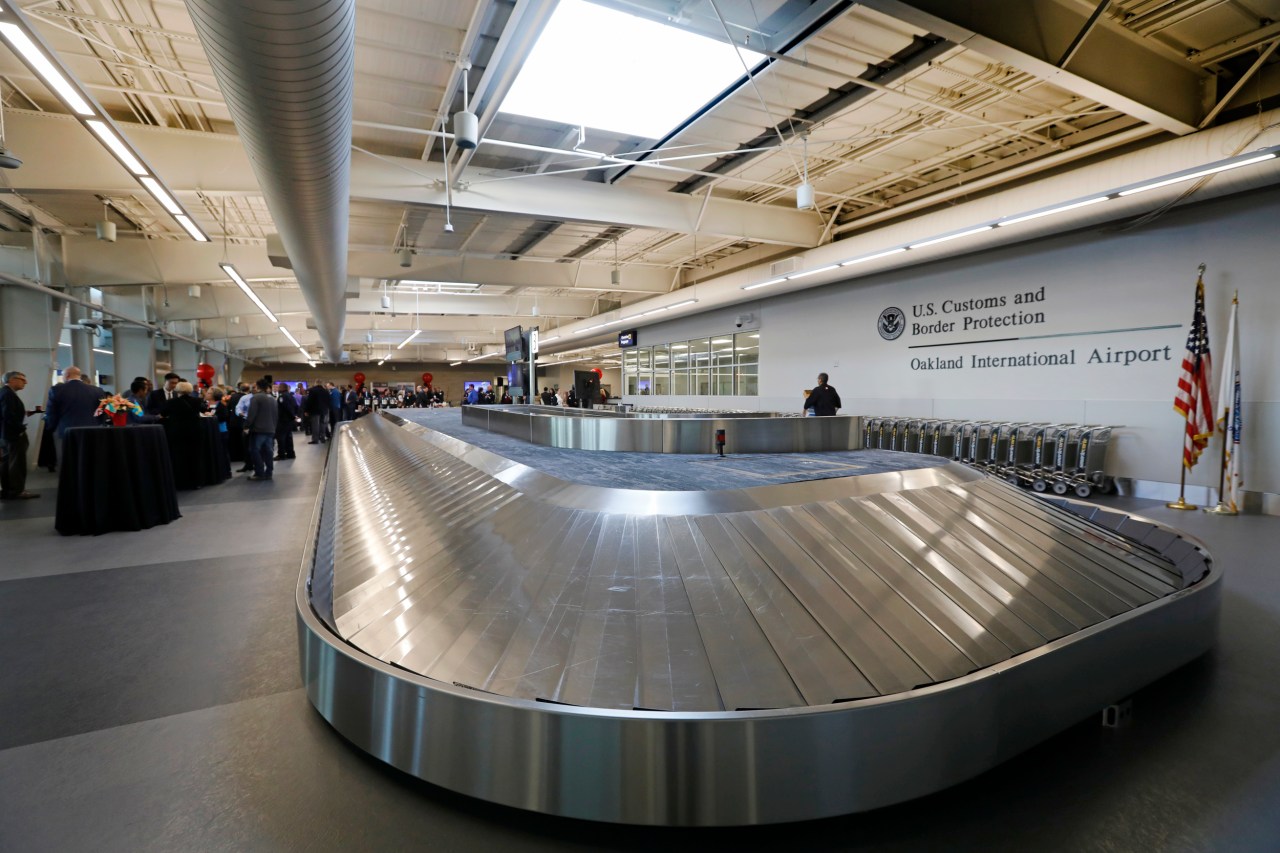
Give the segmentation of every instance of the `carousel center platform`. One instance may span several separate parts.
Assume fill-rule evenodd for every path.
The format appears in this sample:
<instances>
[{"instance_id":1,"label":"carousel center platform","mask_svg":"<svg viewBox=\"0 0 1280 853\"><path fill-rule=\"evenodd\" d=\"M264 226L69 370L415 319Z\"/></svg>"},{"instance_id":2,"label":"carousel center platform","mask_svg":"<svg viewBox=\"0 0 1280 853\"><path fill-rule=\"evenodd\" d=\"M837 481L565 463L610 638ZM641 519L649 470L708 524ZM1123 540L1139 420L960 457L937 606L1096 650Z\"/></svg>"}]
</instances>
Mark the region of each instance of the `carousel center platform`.
<instances>
[{"instance_id":1,"label":"carousel center platform","mask_svg":"<svg viewBox=\"0 0 1280 853\"><path fill-rule=\"evenodd\" d=\"M1221 571L1197 543L1152 522L1063 500L1051 503L955 463L903 453L853 451L729 457L565 450L540 446L465 424L450 410L409 410L365 417L340 429L333 443L297 596L303 678L313 705L342 735L381 760L435 784L490 801L565 816L628 824L740 825L809 819L875 808L930 793L981 773L1205 652L1215 640Z\"/></svg>"}]
</instances>

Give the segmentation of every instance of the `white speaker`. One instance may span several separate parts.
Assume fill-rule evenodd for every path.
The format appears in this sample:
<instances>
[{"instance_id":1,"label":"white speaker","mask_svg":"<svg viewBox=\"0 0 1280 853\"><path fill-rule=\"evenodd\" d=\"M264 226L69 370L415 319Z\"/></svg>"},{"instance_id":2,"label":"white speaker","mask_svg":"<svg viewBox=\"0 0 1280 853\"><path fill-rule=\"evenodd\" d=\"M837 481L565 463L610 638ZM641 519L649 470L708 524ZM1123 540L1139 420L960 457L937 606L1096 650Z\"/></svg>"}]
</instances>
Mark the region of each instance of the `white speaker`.
<instances>
[{"instance_id":1,"label":"white speaker","mask_svg":"<svg viewBox=\"0 0 1280 853\"><path fill-rule=\"evenodd\" d=\"M96 224L96 232L98 240L108 242L116 242L117 236L117 227L115 223L108 221L101 221Z\"/></svg>"},{"instance_id":2,"label":"white speaker","mask_svg":"<svg viewBox=\"0 0 1280 853\"><path fill-rule=\"evenodd\" d=\"M811 183L806 182L799 185L796 190L796 205L798 209L810 209L815 207L815 197L814 188Z\"/></svg>"},{"instance_id":3,"label":"white speaker","mask_svg":"<svg viewBox=\"0 0 1280 853\"><path fill-rule=\"evenodd\" d=\"M399 265L403 268L409 268L412 264L413 253L410 247L405 247L399 250Z\"/></svg>"},{"instance_id":4,"label":"white speaker","mask_svg":"<svg viewBox=\"0 0 1280 853\"><path fill-rule=\"evenodd\" d=\"M455 113L453 117L454 131L454 142L460 149L473 149L477 147L479 139L478 118L476 114L466 110Z\"/></svg>"}]
</instances>

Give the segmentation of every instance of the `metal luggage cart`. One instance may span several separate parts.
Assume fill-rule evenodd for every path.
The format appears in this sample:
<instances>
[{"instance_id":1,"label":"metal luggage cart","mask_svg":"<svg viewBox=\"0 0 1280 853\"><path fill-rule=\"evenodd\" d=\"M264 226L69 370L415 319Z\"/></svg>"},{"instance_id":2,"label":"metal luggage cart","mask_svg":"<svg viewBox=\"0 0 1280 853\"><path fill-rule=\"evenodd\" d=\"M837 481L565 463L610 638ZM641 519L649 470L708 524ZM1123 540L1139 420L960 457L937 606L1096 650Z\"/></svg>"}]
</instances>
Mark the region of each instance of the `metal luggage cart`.
<instances>
[{"instance_id":1,"label":"metal luggage cart","mask_svg":"<svg viewBox=\"0 0 1280 853\"><path fill-rule=\"evenodd\" d=\"M903 448L904 452L919 453L923 452L922 447L923 438L925 434L925 427L928 421L923 419L913 419L906 422L903 441Z\"/></svg>"},{"instance_id":2,"label":"metal luggage cart","mask_svg":"<svg viewBox=\"0 0 1280 853\"><path fill-rule=\"evenodd\" d=\"M1024 423L1016 427L1009 443L1005 464L1001 473L1011 484L1027 487L1032 484L1039 461L1039 455L1043 453L1046 433L1053 429L1054 425L1043 423Z\"/></svg>"},{"instance_id":3,"label":"metal luggage cart","mask_svg":"<svg viewBox=\"0 0 1280 853\"><path fill-rule=\"evenodd\" d=\"M1065 494L1067 490L1073 490L1078 497L1089 498L1095 489L1104 494L1114 491L1114 479L1105 474L1104 467L1113 427L1103 426L1092 426L1084 429L1079 438L1074 467L1069 471L1064 471L1061 478L1052 485L1056 494Z\"/></svg>"},{"instance_id":4,"label":"metal luggage cart","mask_svg":"<svg viewBox=\"0 0 1280 853\"><path fill-rule=\"evenodd\" d=\"M876 449L880 448L880 424L883 418L879 417L867 417L864 422L864 429L863 444L865 449Z\"/></svg>"},{"instance_id":5,"label":"metal luggage cart","mask_svg":"<svg viewBox=\"0 0 1280 853\"><path fill-rule=\"evenodd\" d=\"M901 451L905 450L906 437L908 427L912 421L906 418L893 418L889 434L889 449L896 451Z\"/></svg>"},{"instance_id":6,"label":"metal luggage cart","mask_svg":"<svg viewBox=\"0 0 1280 853\"><path fill-rule=\"evenodd\" d=\"M939 421L934 434L932 451L933 455L955 460L959 460L962 444L963 421Z\"/></svg>"},{"instance_id":7,"label":"metal luggage cart","mask_svg":"<svg viewBox=\"0 0 1280 853\"><path fill-rule=\"evenodd\" d=\"M988 421L966 421L962 430L962 447L959 461L972 465L986 458L990 440L991 430L995 424Z\"/></svg>"},{"instance_id":8,"label":"metal luggage cart","mask_svg":"<svg viewBox=\"0 0 1280 853\"><path fill-rule=\"evenodd\" d=\"M1081 436L1092 426L1073 424L1057 425L1054 431L1054 443L1052 459L1049 467L1040 470L1037 477L1032 483L1032 489L1041 493L1050 487L1055 494L1064 495L1070 490L1069 479L1076 467Z\"/></svg>"},{"instance_id":9,"label":"metal luggage cart","mask_svg":"<svg viewBox=\"0 0 1280 853\"><path fill-rule=\"evenodd\" d=\"M997 426L993 432L986 463L984 467L988 472L996 476L1007 478L1012 469L1016 466L1016 436L1021 429L1031 425L1025 422L1005 422Z\"/></svg>"}]
</instances>

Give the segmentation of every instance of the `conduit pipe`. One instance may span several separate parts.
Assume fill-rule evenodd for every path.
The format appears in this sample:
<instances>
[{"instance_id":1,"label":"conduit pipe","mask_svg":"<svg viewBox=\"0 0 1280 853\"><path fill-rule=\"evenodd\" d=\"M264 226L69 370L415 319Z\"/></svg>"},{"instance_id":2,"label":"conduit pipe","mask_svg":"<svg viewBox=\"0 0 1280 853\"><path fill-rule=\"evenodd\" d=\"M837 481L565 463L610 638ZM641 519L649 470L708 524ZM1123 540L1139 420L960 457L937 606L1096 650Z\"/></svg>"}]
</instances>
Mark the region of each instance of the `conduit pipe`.
<instances>
[{"instance_id":1,"label":"conduit pipe","mask_svg":"<svg viewBox=\"0 0 1280 853\"><path fill-rule=\"evenodd\" d=\"M234 121L317 328L328 361L339 362L345 323L353 92L355 0L314 0L306 5L268 0L188 0L187 7Z\"/></svg>"}]
</instances>

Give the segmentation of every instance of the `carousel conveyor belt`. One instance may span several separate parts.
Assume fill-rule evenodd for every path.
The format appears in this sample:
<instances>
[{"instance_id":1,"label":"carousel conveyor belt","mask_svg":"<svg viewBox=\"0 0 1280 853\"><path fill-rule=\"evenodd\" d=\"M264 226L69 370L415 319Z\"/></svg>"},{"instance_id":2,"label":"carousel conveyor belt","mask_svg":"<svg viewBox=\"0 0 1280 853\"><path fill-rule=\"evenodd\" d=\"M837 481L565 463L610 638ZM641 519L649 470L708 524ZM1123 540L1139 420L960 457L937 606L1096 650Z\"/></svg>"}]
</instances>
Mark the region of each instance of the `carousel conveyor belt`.
<instances>
[{"instance_id":1,"label":"carousel conveyor belt","mask_svg":"<svg viewBox=\"0 0 1280 853\"><path fill-rule=\"evenodd\" d=\"M1055 505L954 463L830 479L710 491L655 491L582 485L398 418L374 415L340 430L331 449L313 548L298 593L304 679L313 703L342 734L386 762L440 785L507 805L590 819L650 824L721 825L797 820L872 808L931 792L979 773L1193 658L1213 644L1220 578L1203 549L1175 532L1143 520L1062 501Z\"/></svg>"}]
</instances>

